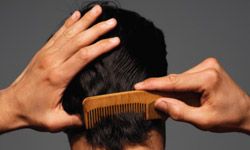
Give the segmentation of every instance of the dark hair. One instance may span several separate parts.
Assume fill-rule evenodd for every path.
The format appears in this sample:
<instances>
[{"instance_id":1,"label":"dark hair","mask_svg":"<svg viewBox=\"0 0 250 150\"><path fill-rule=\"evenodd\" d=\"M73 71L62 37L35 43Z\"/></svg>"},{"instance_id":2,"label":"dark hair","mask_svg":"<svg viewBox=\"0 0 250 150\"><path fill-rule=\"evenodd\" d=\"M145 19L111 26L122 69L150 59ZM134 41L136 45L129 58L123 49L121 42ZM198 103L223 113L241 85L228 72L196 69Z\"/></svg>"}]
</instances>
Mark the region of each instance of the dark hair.
<instances>
[{"instance_id":1,"label":"dark hair","mask_svg":"<svg viewBox=\"0 0 250 150\"><path fill-rule=\"evenodd\" d=\"M167 74L166 47L163 34L151 21L147 20L136 13L113 6L106 2L98 3L102 6L103 12L96 22L100 22L112 18L116 18L118 24L116 28L99 39L117 36L120 37L121 41L120 45L112 51L101 56L81 70L73 79L67 87L63 94L62 100L64 109L71 114L77 113L82 114L82 101L85 97L90 96L116 92L132 90L134 84L145 79L145 78L163 76ZM149 121L143 120L142 114L130 113L122 113L110 118L105 118L92 129L85 131L86 137L88 142L95 147L103 147L109 150L121 150L125 144L143 144L148 137L147 133L153 129L158 130L162 135L164 141L165 137L165 125L164 121L158 120ZM80 10L82 14L85 14L93 5L93 3ZM69 128L68 133L73 134L75 130Z\"/></svg>"}]
</instances>

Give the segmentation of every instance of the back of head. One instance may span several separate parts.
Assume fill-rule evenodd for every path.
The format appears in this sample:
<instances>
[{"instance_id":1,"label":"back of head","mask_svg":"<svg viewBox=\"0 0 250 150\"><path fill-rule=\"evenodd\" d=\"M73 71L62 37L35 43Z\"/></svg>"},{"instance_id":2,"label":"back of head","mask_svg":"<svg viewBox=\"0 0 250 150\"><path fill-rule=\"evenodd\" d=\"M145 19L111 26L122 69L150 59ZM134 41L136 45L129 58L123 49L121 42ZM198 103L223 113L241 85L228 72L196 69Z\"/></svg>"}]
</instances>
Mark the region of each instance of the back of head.
<instances>
[{"instance_id":1,"label":"back of head","mask_svg":"<svg viewBox=\"0 0 250 150\"><path fill-rule=\"evenodd\" d=\"M62 100L64 109L71 114L77 113L82 114L82 101L85 97L116 92L132 90L134 84L145 79L145 78L162 76L167 74L166 47L163 34L159 29L155 27L153 23L142 17L137 13L118 8L107 3L98 3L102 6L103 12L96 22L100 22L112 18L116 18L118 24L116 28L99 39L117 36L121 38L121 44L116 48L110 52L103 55L91 63L77 74L70 83L64 92ZM102 147L109 150L121 150L125 145L142 144L148 137L148 132L154 129L162 133L162 137L164 140L164 122L159 120L145 121L140 114L132 113L123 113L110 118L105 118L92 129L85 131L87 141L92 145L96 147ZM83 15L94 5L92 4L80 10ZM72 128L68 133L75 133Z\"/></svg>"}]
</instances>

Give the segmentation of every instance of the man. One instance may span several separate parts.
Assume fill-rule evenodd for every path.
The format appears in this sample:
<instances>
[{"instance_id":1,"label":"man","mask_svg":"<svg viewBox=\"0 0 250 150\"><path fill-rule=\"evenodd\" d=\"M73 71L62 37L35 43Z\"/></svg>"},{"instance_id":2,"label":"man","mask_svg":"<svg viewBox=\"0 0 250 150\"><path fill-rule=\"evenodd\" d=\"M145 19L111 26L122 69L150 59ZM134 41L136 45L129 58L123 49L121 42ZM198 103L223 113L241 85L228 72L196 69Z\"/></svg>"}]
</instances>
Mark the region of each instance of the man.
<instances>
[{"instance_id":1,"label":"man","mask_svg":"<svg viewBox=\"0 0 250 150\"><path fill-rule=\"evenodd\" d=\"M132 90L135 83L143 80L149 77L159 77L167 74L166 47L163 34L159 29L155 27L153 23L147 20L136 13L118 8L107 3L100 3L103 10L103 12L99 17L96 22L97 23L110 18L115 18L119 22L113 30L103 36L99 39L119 36L121 41L120 45L111 52L103 55L88 65L78 73L68 85L62 97L63 105L66 111L71 114L83 114L82 109L82 101L85 97L109 93ZM165 120L143 120L142 114L138 113L121 113L111 117L104 118L92 129L86 130L84 126L80 128L72 128L66 130L73 150L88 149L123 150L132 149L140 149L163 150L165 146ZM92 4L80 10L83 15L91 8L93 4Z\"/></svg>"},{"instance_id":2,"label":"man","mask_svg":"<svg viewBox=\"0 0 250 150\"><path fill-rule=\"evenodd\" d=\"M98 31L106 32L114 27L116 23L110 23L104 22L96 26L90 27L94 21L101 13L101 8L97 6L87 13L82 18L77 10L65 23L49 41L41 49L35 56L20 76L8 87L0 91L0 134L6 132L23 128L32 128L41 131L48 131L52 132L59 131L70 126L81 126L83 121L77 116L73 115L69 115L62 109L60 100L62 92L74 75L93 59L110 50L119 44L119 39L111 39L98 42L95 44L87 40L100 36ZM229 76L216 59L208 59L191 69L181 74L167 76L162 78L146 80L143 84L139 84L136 89L171 91L175 90L176 92L185 90L187 91L200 92L209 96L203 108L210 108L208 109L195 109L196 113L186 113L194 111L179 101L171 99L171 100L164 99L157 102L156 108L169 114L174 119L191 123L202 129L212 131L221 130L229 132L232 131L240 131L246 133L250 133L250 98ZM202 84L198 85L196 79L206 76ZM191 116L195 114L202 114L201 120ZM71 47L66 47L63 51L59 51L58 47L63 47L66 45L71 45ZM220 112L212 116L204 112ZM79 41L89 44L83 45L72 41ZM220 85L219 88L212 88L218 85ZM227 127L229 121L231 128ZM212 83L210 79L217 81ZM207 105L212 103L217 105ZM200 91L196 89L204 89ZM233 105L235 109L231 109Z\"/></svg>"}]
</instances>

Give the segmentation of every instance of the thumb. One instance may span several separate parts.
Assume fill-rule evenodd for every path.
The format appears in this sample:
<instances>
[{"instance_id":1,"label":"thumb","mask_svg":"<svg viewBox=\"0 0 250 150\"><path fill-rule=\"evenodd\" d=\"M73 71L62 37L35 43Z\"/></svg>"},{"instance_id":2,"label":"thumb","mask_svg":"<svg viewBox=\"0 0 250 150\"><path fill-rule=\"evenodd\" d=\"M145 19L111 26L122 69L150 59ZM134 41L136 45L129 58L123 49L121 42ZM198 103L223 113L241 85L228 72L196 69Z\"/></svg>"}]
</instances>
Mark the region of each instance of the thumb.
<instances>
[{"instance_id":1,"label":"thumb","mask_svg":"<svg viewBox=\"0 0 250 150\"><path fill-rule=\"evenodd\" d=\"M192 124L197 125L200 120L204 118L204 114L202 111L201 107L194 107L190 106L183 102L179 100L171 98L159 98L155 103L155 108L167 114L173 119L179 121L187 122Z\"/></svg>"},{"instance_id":2,"label":"thumb","mask_svg":"<svg viewBox=\"0 0 250 150\"><path fill-rule=\"evenodd\" d=\"M77 126L79 127L83 125L83 120L82 122L81 115L79 114L69 114L63 110L59 112L58 111L55 117L54 118L54 124L56 129L57 127L57 131L58 130L64 129L72 127Z\"/></svg>"},{"instance_id":3,"label":"thumb","mask_svg":"<svg viewBox=\"0 0 250 150\"><path fill-rule=\"evenodd\" d=\"M80 115L77 114L76 116L76 114L72 115L67 115L69 114L65 115L63 119L62 124L65 124L63 125L67 127L78 126L82 126L83 124L83 122Z\"/></svg>"},{"instance_id":4,"label":"thumb","mask_svg":"<svg viewBox=\"0 0 250 150\"><path fill-rule=\"evenodd\" d=\"M45 122L45 129L46 127L48 131L53 132L58 132L71 127L74 126L78 126L80 127L83 123L83 122L80 115L70 115L63 111L59 112L53 113L52 114L48 114L48 116L47 120L43 121Z\"/></svg>"}]
</instances>

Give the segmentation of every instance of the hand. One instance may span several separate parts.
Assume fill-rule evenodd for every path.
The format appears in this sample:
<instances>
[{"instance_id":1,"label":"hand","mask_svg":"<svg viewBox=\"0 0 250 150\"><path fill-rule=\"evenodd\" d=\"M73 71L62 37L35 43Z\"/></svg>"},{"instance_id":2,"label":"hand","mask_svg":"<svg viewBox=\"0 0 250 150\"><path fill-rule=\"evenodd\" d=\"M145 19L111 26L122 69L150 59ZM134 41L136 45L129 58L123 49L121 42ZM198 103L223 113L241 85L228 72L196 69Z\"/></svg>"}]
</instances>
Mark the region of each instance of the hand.
<instances>
[{"instance_id":1,"label":"hand","mask_svg":"<svg viewBox=\"0 0 250 150\"><path fill-rule=\"evenodd\" d=\"M160 110L166 113L175 120L187 122L192 124L203 130L207 130L216 132L237 131L250 132L250 101L249 97L230 77L223 69L217 61L217 60L213 58L209 58L193 68L183 73L179 74L172 74L164 77L156 78L151 78L144 81L135 85L135 89L140 90L153 90L173 92L192 92L201 94L199 107L195 107L188 105L182 101L172 98L164 98L160 99L155 103L155 107Z\"/></svg>"},{"instance_id":2,"label":"hand","mask_svg":"<svg viewBox=\"0 0 250 150\"><path fill-rule=\"evenodd\" d=\"M54 132L59 131L70 126L78 126L82 125L82 121L79 115L69 115L64 111L60 100L63 92L67 85L75 75L78 72L91 61L100 55L111 50L119 44L120 40L116 37L108 39L104 39L93 43L98 38L115 27L117 22L113 19L99 23L90 27L100 14L102 10L100 6L97 5L88 12L81 18L81 15L79 11L74 12L72 16L65 21L65 23L34 57L19 77L7 88L0 92L0 112L1 116L0 125L0 133L19 128L29 127L34 129Z\"/></svg>"}]
</instances>

